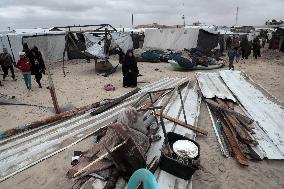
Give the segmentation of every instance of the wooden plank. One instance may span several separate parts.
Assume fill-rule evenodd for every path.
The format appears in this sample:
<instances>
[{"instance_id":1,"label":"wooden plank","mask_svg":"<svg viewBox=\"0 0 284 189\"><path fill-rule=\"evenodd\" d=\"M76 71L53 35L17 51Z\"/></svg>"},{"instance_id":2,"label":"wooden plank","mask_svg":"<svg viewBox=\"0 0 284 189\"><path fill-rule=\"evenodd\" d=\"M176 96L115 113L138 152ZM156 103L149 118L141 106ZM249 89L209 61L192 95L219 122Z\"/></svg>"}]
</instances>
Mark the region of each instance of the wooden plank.
<instances>
[{"instance_id":1,"label":"wooden plank","mask_svg":"<svg viewBox=\"0 0 284 189\"><path fill-rule=\"evenodd\" d=\"M175 123L188 129L192 130L196 132L207 136L208 134L208 132L202 129L194 127L194 126L187 124L186 124L183 122L179 120L174 118L167 115L162 115L162 117L170 121ZM157 116L161 116L161 115L158 111L156 114Z\"/></svg>"}]
</instances>

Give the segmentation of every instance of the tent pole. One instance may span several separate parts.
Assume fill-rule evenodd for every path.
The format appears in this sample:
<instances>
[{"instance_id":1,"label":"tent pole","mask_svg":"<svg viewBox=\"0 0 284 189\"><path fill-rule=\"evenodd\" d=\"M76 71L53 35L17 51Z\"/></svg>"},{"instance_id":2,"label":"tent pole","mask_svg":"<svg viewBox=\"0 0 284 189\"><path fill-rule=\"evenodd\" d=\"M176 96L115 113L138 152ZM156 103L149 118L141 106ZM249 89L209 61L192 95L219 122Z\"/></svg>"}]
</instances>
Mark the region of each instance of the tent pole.
<instances>
[{"instance_id":1,"label":"tent pole","mask_svg":"<svg viewBox=\"0 0 284 189\"><path fill-rule=\"evenodd\" d=\"M50 72L49 68L47 68L48 77L49 83L49 88L53 103L54 109L57 115L58 114L60 113L60 109L58 103L55 90L54 86Z\"/></svg>"},{"instance_id":2,"label":"tent pole","mask_svg":"<svg viewBox=\"0 0 284 189\"><path fill-rule=\"evenodd\" d=\"M10 40L9 35L7 35L7 37L10 49L13 59L14 63L15 61L14 53L13 53Z\"/></svg>"}]
</instances>

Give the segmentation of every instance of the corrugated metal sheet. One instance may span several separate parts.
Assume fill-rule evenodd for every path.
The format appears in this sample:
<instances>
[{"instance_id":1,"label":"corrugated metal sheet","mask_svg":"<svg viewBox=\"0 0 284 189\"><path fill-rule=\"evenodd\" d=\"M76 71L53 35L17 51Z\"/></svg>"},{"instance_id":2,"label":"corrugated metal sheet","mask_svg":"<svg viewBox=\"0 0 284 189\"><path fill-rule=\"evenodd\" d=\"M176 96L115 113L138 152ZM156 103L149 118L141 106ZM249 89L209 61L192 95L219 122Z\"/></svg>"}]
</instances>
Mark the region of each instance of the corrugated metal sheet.
<instances>
[{"instance_id":1,"label":"corrugated metal sheet","mask_svg":"<svg viewBox=\"0 0 284 189\"><path fill-rule=\"evenodd\" d=\"M196 89L196 84L193 89L189 84L188 87L182 91L182 94L184 101L185 110L187 118L187 122L192 125L197 126L197 121L199 114L201 98L198 95ZM190 179L189 181L181 179L159 169L155 173L158 182L159 188L164 189L192 189L192 182ZM181 110L181 101L176 93L171 103L169 103L165 113L170 116L178 119L184 121L183 114ZM196 134L190 130L175 124L169 121L165 121L165 125L167 132L171 131L188 137L194 139ZM152 147L148 150L147 159L149 162L153 157L161 154L160 150L162 146L164 139L162 129L159 129L159 135L163 138L159 141L154 143Z\"/></svg>"},{"instance_id":2,"label":"corrugated metal sheet","mask_svg":"<svg viewBox=\"0 0 284 189\"><path fill-rule=\"evenodd\" d=\"M220 75L228 87L240 102L245 109L248 113L255 121L257 128L254 130L256 134L255 136L261 148L265 153L265 156L269 159L284 159L284 111L281 105L270 100L273 97L269 97L260 91L256 85L250 80L242 72L238 71L231 71L228 70L224 71L219 71Z\"/></svg>"},{"instance_id":3,"label":"corrugated metal sheet","mask_svg":"<svg viewBox=\"0 0 284 189\"><path fill-rule=\"evenodd\" d=\"M221 99L228 99L233 101L236 102L236 100L226 86L222 80L218 73L213 72L201 73L200 72L196 74L196 75L199 85L200 88L204 97L207 98L212 98L217 97Z\"/></svg>"}]
</instances>

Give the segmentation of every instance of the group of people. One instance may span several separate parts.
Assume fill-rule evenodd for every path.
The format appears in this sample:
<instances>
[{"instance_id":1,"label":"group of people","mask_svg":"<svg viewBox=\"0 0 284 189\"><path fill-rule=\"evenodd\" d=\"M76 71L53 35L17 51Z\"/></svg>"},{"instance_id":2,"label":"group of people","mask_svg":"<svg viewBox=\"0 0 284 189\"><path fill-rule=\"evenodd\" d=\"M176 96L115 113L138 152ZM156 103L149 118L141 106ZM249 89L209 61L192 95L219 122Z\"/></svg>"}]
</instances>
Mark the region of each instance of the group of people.
<instances>
[{"instance_id":1,"label":"group of people","mask_svg":"<svg viewBox=\"0 0 284 189\"><path fill-rule=\"evenodd\" d=\"M252 43L248 41L247 37L242 38L242 39L240 42L238 37L234 37L233 40L229 37L227 40L227 48L229 49L227 54L229 58L229 69L234 69L234 65L233 64L235 59L237 63L238 62L241 56L243 60L244 59L248 59L249 55L251 54L251 50L253 50L253 56L256 60L259 57L261 57L260 49L265 47L266 39L264 38L256 37L252 42Z\"/></svg>"},{"instance_id":2,"label":"group of people","mask_svg":"<svg viewBox=\"0 0 284 189\"><path fill-rule=\"evenodd\" d=\"M35 46L31 49L29 49L28 45L24 42L22 52L19 52L19 57L21 58L17 61L16 65L11 56L8 52L6 48L3 49L3 53L0 54L0 63L4 74L3 75L3 81L5 81L5 79L8 75L9 70L10 70L13 80L16 81L16 79L14 71L14 66L22 71L23 79L24 77L25 84L28 90L31 90L32 85L31 80L31 75L34 75L36 81L40 88L42 88L41 80L42 78L42 74L45 74L46 69L42 55L38 48ZM3 85L0 81L0 85L3 86Z\"/></svg>"}]
</instances>

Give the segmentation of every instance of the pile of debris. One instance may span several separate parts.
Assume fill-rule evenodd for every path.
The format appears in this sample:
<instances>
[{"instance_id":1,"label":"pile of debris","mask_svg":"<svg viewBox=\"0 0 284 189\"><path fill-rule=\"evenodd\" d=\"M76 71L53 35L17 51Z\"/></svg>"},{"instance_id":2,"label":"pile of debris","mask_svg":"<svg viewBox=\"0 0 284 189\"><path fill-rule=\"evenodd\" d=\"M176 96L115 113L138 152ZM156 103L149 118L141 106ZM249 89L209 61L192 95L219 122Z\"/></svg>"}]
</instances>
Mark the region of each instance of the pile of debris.
<instances>
[{"instance_id":1,"label":"pile of debris","mask_svg":"<svg viewBox=\"0 0 284 189\"><path fill-rule=\"evenodd\" d=\"M213 52L207 53L199 49L193 48L189 50L185 49L181 51L176 51L168 49L169 50L165 50L154 48L146 48L144 49L136 49L134 53L137 58L137 61L142 62L150 62L154 63L165 62L169 62L174 70L184 70L207 69L215 69L224 66L224 60L219 57L221 56L216 56Z\"/></svg>"},{"instance_id":2,"label":"pile of debris","mask_svg":"<svg viewBox=\"0 0 284 189\"><path fill-rule=\"evenodd\" d=\"M202 101L206 103L220 148L225 157L234 156L241 165L249 166L249 159L284 159L283 131L284 113L283 108L279 102L267 92L248 78L244 73L236 71L222 71L213 73L200 73L196 75L197 81L190 82L187 78L166 78L130 92L115 99L93 104L63 116L45 120L48 122L38 122L37 129L30 128L19 135L0 141L0 182L46 159L55 155L89 137L94 137L95 141L89 149L74 151L74 156L70 157L71 164L66 176L74 182L73 188L125 188L130 177L135 171L141 168L146 168L154 174L160 188L174 188L191 186L193 172L203 168L200 164L200 146L194 139L199 135L207 136L207 131L196 126L200 112L200 105Z\"/></svg>"},{"instance_id":3,"label":"pile of debris","mask_svg":"<svg viewBox=\"0 0 284 189\"><path fill-rule=\"evenodd\" d=\"M283 130L284 112L279 101L247 77L244 73L237 71L221 71L218 73L198 73L196 76L211 117L212 124L221 150L225 157L234 156L241 165L249 166L249 159L261 160L265 158L272 159L284 159L284 150L283 139L279 136L283 136Z\"/></svg>"}]
</instances>

